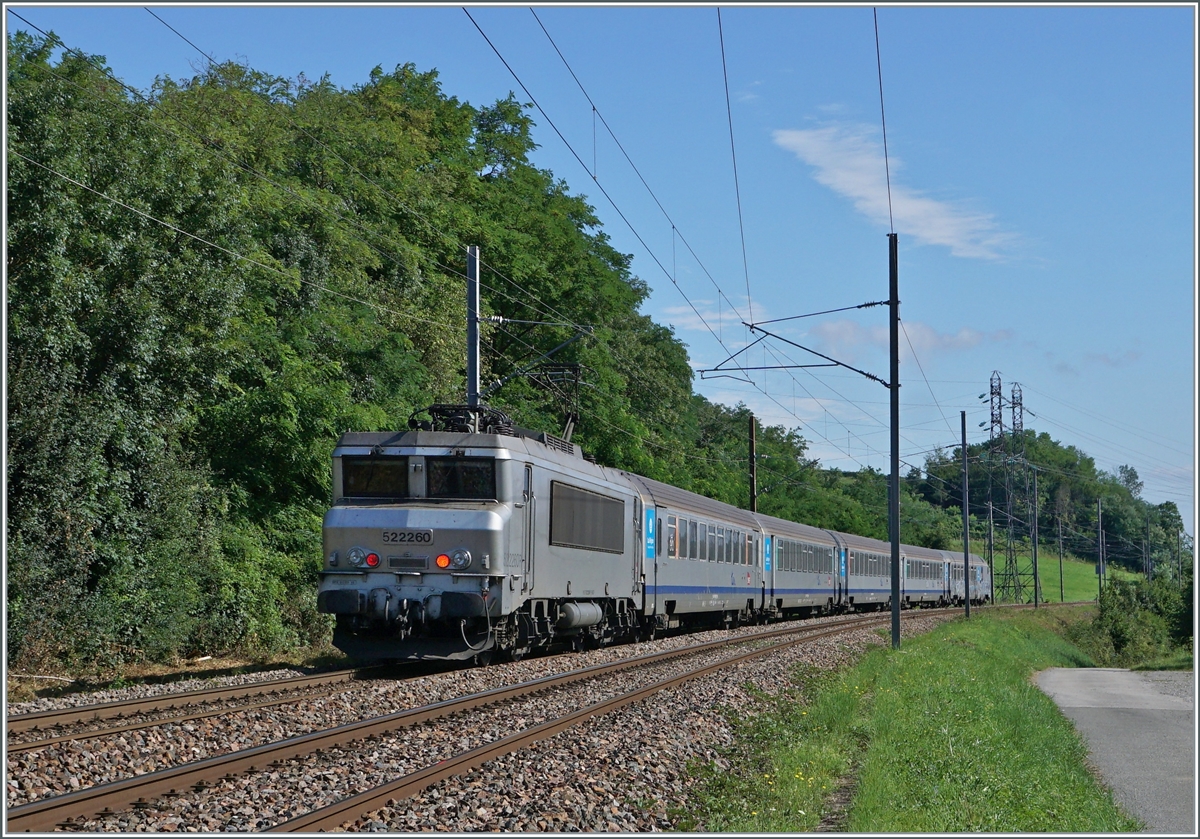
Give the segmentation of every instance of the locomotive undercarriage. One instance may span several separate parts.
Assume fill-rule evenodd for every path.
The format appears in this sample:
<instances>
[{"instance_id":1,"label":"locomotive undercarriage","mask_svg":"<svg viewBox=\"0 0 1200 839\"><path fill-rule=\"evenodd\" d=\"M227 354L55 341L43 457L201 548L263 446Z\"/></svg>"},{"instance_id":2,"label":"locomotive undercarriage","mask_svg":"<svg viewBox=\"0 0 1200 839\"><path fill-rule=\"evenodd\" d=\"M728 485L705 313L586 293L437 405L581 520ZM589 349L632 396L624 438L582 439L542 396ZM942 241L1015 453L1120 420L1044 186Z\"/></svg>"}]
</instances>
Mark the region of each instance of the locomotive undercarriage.
<instances>
[{"instance_id":1,"label":"locomotive undercarriage","mask_svg":"<svg viewBox=\"0 0 1200 839\"><path fill-rule=\"evenodd\" d=\"M572 600L550 598L529 600L517 610L505 616L490 614L484 600L442 603L435 613L428 601L408 600L397 602L391 612L363 614L338 614L333 644L352 658L368 660L470 660L489 661L495 658L519 659L535 651L594 649L609 644L653 637L652 623L640 619L632 600L611 598L596 600Z\"/></svg>"}]
</instances>

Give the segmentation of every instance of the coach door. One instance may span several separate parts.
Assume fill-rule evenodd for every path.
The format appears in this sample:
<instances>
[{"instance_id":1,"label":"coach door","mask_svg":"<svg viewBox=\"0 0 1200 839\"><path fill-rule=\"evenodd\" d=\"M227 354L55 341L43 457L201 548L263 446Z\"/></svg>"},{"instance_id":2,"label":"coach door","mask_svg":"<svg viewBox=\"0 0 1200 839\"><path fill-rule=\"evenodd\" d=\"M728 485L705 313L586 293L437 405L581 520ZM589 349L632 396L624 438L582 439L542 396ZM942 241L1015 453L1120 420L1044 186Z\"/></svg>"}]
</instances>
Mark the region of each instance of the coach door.
<instances>
[{"instance_id":1,"label":"coach door","mask_svg":"<svg viewBox=\"0 0 1200 839\"><path fill-rule=\"evenodd\" d=\"M634 497L633 529L634 537L632 572L633 577L632 586L632 592L636 594L643 591L644 555L644 539L642 525L642 518L643 502L639 495Z\"/></svg>"}]
</instances>

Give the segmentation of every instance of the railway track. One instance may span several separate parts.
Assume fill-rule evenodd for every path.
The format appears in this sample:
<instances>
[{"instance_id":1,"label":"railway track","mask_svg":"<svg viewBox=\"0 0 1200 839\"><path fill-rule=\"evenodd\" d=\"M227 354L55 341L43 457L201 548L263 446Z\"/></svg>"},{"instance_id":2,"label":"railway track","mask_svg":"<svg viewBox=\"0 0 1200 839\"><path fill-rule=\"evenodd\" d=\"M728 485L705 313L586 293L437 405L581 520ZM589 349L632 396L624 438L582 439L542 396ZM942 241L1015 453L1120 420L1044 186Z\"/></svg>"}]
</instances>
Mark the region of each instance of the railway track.
<instances>
[{"instance_id":1,"label":"railway track","mask_svg":"<svg viewBox=\"0 0 1200 839\"><path fill-rule=\"evenodd\" d=\"M123 719L133 716L173 710L185 707L216 703L267 695L277 695L344 683L354 679L361 669L345 669L318 674L264 681L256 683L197 690L128 700L81 706L11 716L5 721L9 736L27 731L47 731L75 724L114 719Z\"/></svg>"},{"instance_id":2,"label":"railway track","mask_svg":"<svg viewBox=\"0 0 1200 839\"><path fill-rule=\"evenodd\" d=\"M814 626L792 626L623 659L510 685L315 732L35 801L8 809L6 830L12 832L78 828L76 820L108 815L129 808L150 808L155 799L187 795L250 772L274 770L294 759L380 737L405 728L481 708L541 694L630 669L650 666L731 646L783 639L780 644L746 653L697 671L658 681L598 705L585 707L563 718L522 731L421 770L398 781L407 792L385 791L376 794L391 798L411 794L451 775L533 742L600 713L605 713L669 686L738 661L837 632L846 632L887 622L881 617L856 617ZM343 822L356 816L328 809L320 811L323 824L339 818ZM292 824L289 830L312 830L309 820ZM350 808L363 806L363 796L356 796Z\"/></svg>"},{"instance_id":3,"label":"railway track","mask_svg":"<svg viewBox=\"0 0 1200 839\"><path fill-rule=\"evenodd\" d=\"M846 625L810 629L801 637L777 642L715 663L697 667L679 675L667 677L536 725L437 762L383 785L269 828L266 832L289 833L336 829L394 801L416 795L431 786L557 734L594 717L610 713L659 692L722 669L807 641L887 623L889 619L873 617L848 620Z\"/></svg>"}]
</instances>

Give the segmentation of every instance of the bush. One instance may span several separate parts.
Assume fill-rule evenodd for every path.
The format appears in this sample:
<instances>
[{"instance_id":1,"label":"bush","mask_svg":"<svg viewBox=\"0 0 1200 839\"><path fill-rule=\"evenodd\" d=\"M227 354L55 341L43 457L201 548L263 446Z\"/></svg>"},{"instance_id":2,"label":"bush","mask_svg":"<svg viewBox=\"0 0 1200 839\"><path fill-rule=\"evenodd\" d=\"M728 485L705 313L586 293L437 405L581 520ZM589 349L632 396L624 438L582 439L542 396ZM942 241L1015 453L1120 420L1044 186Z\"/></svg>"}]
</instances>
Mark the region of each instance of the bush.
<instances>
[{"instance_id":1,"label":"bush","mask_svg":"<svg viewBox=\"0 0 1200 839\"><path fill-rule=\"evenodd\" d=\"M1176 582L1163 578L1150 582L1140 578L1133 580L1111 579L1101 593L1097 614L1090 625L1081 624L1073 628L1072 640L1084 646L1100 664L1130 667L1152 659L1164 657L1191 644L1192 632L1190 617L1190 586L1182 590Z\"/></svg>"}]
</instances>

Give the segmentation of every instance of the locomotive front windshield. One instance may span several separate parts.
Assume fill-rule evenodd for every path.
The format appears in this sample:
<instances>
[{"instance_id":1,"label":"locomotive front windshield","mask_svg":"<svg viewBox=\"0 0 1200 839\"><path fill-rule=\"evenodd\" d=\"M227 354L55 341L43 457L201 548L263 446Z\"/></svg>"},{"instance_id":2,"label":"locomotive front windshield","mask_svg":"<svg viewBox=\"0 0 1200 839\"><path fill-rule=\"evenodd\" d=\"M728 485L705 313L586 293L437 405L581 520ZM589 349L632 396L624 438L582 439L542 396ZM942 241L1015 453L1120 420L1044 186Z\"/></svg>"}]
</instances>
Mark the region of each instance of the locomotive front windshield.
<instances>
[{"instance_id":1,"label":"locomotive front windshield","mask_svg":"<svg viewBox=\"0 0 1200 839\"><path fill-rule=\"evenodd\" d=\"M496 487L495 460L491 458L449 457L428 457L427 462L427 494L429 498L460 499L482 499L491 500L497 498Z\"/></svg>"},{"instance_id":2,"label":"locomotive front windshield","mask_svg":"<svg viewBox=\"0 0 1200 839\"><path fill-rule=\"evenodd\" d=\"M409 498L408 457L396 456L377 457L342 457L342 470L343 494L346 497L361 498Z\"/></svg>"}]
</instances>

